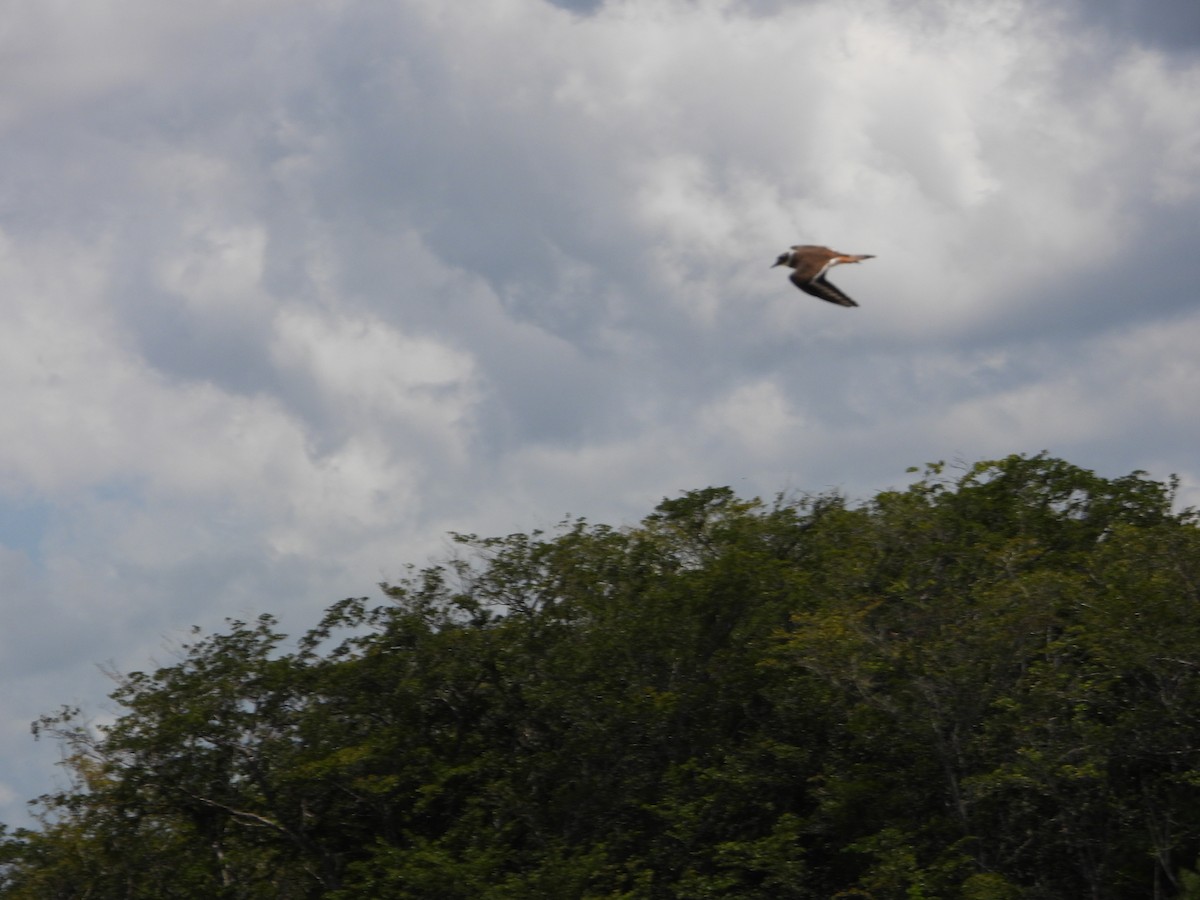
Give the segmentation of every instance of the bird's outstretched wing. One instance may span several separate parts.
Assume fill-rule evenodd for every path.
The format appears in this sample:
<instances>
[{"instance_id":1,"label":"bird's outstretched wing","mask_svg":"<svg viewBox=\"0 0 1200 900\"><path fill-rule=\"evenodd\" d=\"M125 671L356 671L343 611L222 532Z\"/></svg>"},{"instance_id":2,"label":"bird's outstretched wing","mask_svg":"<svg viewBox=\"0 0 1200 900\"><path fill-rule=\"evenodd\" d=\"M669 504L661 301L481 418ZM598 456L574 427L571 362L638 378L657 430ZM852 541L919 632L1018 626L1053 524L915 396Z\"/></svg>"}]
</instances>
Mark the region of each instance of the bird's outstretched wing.
<instances>
[{"instance_id":1,"label":"bird's outstretched wing","mask_svg":"<svg viewBox=\"0 0 1200 900\"><path fill-rule=\"evenodd\" d=\"M839 289L826 280L824 276L820 275L816 278L808 280L798 276L800 272L793 272L790 279L798 288L807 293L829 302L846 307L855 307L859 305Z\"/></svg>"}]
</instances>

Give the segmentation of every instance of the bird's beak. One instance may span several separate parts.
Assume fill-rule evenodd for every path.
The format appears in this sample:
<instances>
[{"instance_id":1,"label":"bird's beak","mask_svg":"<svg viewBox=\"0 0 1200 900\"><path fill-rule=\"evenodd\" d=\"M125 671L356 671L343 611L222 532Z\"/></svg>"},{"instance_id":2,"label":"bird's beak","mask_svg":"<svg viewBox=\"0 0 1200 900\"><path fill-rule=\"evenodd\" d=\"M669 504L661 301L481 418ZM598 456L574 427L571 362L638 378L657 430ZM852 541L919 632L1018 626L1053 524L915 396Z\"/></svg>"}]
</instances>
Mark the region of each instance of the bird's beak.
<instances>
[{"instance_id":1,"label":"bird's beak","mask_svg":"<svg viewBox=\"0 0 1200 900\"><path fill-rule=\"evenodd\" d=\"M782 264L780 261L775 261L777 262L773 264L769 267L773 268L778 266Z\"/></svg>"}]
</instances>

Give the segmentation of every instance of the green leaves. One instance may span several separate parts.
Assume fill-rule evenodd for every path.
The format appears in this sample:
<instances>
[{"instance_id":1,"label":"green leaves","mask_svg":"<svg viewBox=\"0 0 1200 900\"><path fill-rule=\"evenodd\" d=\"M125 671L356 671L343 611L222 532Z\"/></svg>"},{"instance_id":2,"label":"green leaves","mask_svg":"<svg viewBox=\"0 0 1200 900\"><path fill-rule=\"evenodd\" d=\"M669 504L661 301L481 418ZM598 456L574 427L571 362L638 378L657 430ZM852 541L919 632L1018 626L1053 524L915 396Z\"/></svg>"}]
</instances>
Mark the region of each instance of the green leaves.
<instances>
[{"instance_id":1,"label":"green leaves","mask_svg":"<svg viewBox=\"0 0 1200 900\"><path fill-rule=\"evenodd\" d=\"M781 498L767 504L712 487L666 500L639 526L620 530L572 519L551 534L457 535L454 557L383 587L386 604L347 598L287 652L270 615L182 646L177 664L122 677L113 696L123 712L111 725L91 730L71 708L41 719L35 732L61 742L71 786L42 799L42 828L0 836L0 897L741 898L1161 898L1194 895L1200 832L1200 541L1193 514L1171 512L1173 489L1137 473L1111 480L1044 455L979 462L952 480L943 464L930 465L913 485L855 506L836 494Z\"/></svg>"}]
</instances>

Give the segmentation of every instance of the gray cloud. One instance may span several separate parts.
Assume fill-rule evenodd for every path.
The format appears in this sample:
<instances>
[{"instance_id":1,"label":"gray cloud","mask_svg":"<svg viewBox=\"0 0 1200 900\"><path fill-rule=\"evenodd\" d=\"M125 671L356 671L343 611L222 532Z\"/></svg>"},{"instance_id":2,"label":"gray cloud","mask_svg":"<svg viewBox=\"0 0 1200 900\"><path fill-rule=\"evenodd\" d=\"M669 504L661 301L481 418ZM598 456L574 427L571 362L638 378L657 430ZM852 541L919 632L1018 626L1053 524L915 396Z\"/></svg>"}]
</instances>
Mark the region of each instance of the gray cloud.
<instances>
[{"instance_id":1,"label":"gray cloud","mask_svg":"<svg viewBox=\"0 0 1200 900\"><path fill-rule=\"evenodd\" d=\"M1096 22L1112 32L1116 38L1131 38L1170 50L1183 50L1194 51L1200 47L1200 7L1188 0L1166 0L1152 4L1129 0L1097 0L1094 2L1077 4L1076 10L1081 19Z\"/></svg>"}]
</instances>

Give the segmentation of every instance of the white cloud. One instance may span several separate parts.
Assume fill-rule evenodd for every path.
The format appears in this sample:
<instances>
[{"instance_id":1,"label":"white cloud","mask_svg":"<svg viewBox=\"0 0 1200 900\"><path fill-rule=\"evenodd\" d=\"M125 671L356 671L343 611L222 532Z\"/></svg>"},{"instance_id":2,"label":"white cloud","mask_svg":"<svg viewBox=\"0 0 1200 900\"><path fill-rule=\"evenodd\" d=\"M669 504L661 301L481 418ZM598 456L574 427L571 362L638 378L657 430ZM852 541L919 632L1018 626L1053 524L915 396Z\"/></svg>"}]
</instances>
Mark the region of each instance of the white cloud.
<instances>
[{"instance_id":1,"label":"white cloud","mask_svg":"<svg viewBox=\"0 0 1200 900\"><path fill-rule=\"evenodd\" d=\"M42 2L7 4L5 28L0 34L1 59L0 76L10 87L0 104L0 128L20 118L53 112L134 85L164 68L196 59L192 51L215 31L243 28L261 14L287 5L279 0L222 0L189 6L168 5L145 0L102 0L85 4L46 0Z\"/></svg>"},{"instance_id":2,"label":"white cloud","mask_svg":"<svg viewBox=\"0 0 1200 900\"><path fill-rule=\"evenodd\" d=\"M802 417L796 415L778 385L768 380L735 388L716 400L702 411L700 419L717 440L728 442L736 455L748 460L774 460L788 453L800 443L798 439L805 424Z\"/></svg>"},{"instance_id":3,"label":"white cloud","mask_svg":"<svg viewBox=\"0 0 1200 900\"><path fill-rule=\"evenodd\" d=\"M313 389L325 395L329 404L352 418L356 426L379 427L391 421L402 422L427 439L438 439L440 451L460 460L465 452L463 428L469 425L471 408L476 399L472 383L474 373L471 358L430 339L410 337L376 319L319 316L307 311L286 311L279 314L271 353L282 370L299 370L309 377Z\"/></svg>"}]
</instances>

